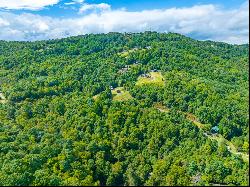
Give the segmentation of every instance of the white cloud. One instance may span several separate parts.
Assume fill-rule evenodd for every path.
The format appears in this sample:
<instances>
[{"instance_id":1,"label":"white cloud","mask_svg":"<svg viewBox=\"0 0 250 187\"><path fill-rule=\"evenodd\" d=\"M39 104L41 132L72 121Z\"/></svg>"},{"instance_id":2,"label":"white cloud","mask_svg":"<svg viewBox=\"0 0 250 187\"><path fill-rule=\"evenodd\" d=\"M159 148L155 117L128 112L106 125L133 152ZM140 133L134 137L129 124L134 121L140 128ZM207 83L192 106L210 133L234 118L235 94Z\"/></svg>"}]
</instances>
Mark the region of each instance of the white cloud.
<instances>
[{"instance_id":1,"label":"white cloud","mask_svg":"<svg viewBox=\"0 0 250 187\"><path fill-rule=\"evenodd\" d=\"M64 3L64 5L73 5L77 3L75 2L66 2L68 3Z\"/></svg>"},{"instance_id":2,"label":"white cloud","mask_svg":"<svg viewBox=\"0 0 250 187\"><path fill-rule=\"evenodd\" d=\"M1 17L0 19L0 26L9 26L9 22L7 22L7 21L2 19Z\"/></svg>"},{"instance_id":3,"label":"white cloud","mask_svg":"<svg viewBox=\"0 0 250 187\"><path fill-rule=\"evenodd\" d=\"M95 10L104 11L112 9L110 8L112 7L108 4L104 3L99 3L101 4L83 4L79 10L79 12L80 14L85 12L89 10Z\"/></svg>"},{"instance_id":4,"label":"white cloud","mask_svg":"<svg viewBox=\"0 0 250 187\"><path fill-rule=\"evenodd\" d=\"M60 1L58 0L0 0L0 8L7 9L21 9L34 10L38 10L50 5L54 5L58 3Z\"/></svg>"},{"instance_id":5,"label":"white cloud","mask_svg":"<svg viewBox=\"0 0 250 187\"><path fill-rule=\"evenodd\" d=\"M120 10L112 10L97 12L93 12L89 14L70 19L62 18L63 19L40 16L32 14L22 14L18 15L12 13L0 12L0 39L9 40L37 40L59 38L75 35L91 33L124 32L142 32L147 30L151 30L161 32L175 32L187 35L197 39L207 40L207 39L232 43L248 43L249 37L249 16L248 3L244 3L240 8L231 10L225 10L219 7L212 5L199 5L187 8L176 8L156 10L149 10L134 12L130 12L124 9Z\"/></svg>"},{"instance_id":6,"label":"white cloud","mask_svg":"<svg viewBox=\"0 0 250 187\"><path fill-rule=\"evenodd\" d=\"M77 4L81 4L85 1L83 0L73 0L70 2L63 3L66 5L72 5Z\"/></svg>"}]
</instances>

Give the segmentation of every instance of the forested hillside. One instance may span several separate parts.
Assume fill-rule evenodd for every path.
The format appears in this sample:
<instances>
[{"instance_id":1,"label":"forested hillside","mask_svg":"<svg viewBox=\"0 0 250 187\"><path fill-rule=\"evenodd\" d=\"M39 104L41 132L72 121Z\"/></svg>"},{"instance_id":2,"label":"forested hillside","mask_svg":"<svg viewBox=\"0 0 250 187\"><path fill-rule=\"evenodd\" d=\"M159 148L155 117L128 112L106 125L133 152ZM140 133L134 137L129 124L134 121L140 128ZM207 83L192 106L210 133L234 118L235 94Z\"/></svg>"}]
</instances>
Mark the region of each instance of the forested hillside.
<instances>
[{"instance_id":1,"label":"forested hillside","mask_svg":"<svg viewBox=\"0 0 250 187\"><path fill-rule=\"evenodd\" d=\"M115 33L70 37L66 39L31 42L12 42L0 41L0 185L155 185L198 185L249 185L249 162L248 158L249 146L249 104L249 74L249 45L237 45L208 41L198 41L175 33L161 34L153 32L126 34Z\"/></svg>"}]
</instances>

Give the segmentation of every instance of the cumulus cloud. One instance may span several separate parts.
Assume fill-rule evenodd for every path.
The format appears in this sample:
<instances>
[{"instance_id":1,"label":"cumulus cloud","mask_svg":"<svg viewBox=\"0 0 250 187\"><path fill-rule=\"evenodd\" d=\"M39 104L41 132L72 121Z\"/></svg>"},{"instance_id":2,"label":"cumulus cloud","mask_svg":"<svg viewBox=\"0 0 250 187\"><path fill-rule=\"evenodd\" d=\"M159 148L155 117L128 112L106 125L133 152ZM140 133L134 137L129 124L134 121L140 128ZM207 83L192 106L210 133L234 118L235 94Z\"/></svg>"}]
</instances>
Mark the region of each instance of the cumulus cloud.
<instances>
[{"instance_id":1,"label":"cumulus cloud","mask_svg":"<svg viewBox=\"0 0 250 187\"><path fill-rule=\"evenodd\" d=\"M240 8L229 10L223 9L214 5L201 5L185 8L175 8L155 10L147 10L135 12L131 12L123 9L121 10L112 10L107 8L107 11L96 12L96 11L86 15L79 16L75 18L54 18L30 14L22 14L18 15L12 13L0 12L0 39L9 40L37 40L59 38L76 35L91 33L124 32L141 32L149 30L161 32L175 32L187 35L196 39L221 41L231 43L241 44L242 43L248 43L249 37L249 9L249 3L244 3Z\"/></svg>"},{"instance_id":2,"label":"cumulus cloud","mask_svg":"<svg viewBox=\"0 0 250 187\"><path fill-rule=\"evenodd\" d=\"M101 11L110 10L111 8L112 7L108 4L104 3L99 3L101 4L83 4L79 10L79 12L80 14L85 12L89 10L97 10Z\"/></svg>"},{"instance_id":3,"label":"cumulus cloud","mask_svg":"<svg viewBox=\"0 0 250 187\"><path fill-rule=\"evenodd\" d=\"M81 4L85 1L83 0L72 0L72 1L64 3L66 5L72 5L77 4Z\"/></svg>"},{"instance_id":4,"label":"cumulus cloud","mask_svg":"<svg viewBox=\"0 0 250 187\"><path fill-rule=\"evenodd\" d=\"M8 23L7 21L2 19L1 17L0 20L0 26L8 26L9 25L9 21Z\"/></svg>"},{"instance_id":5,"label":"cumulus cloud","mask_svg":"<svg viewBox=\"0 0 250 187\"><path fill-rule=\"evenodd\" d=\"M58 3L60 1L58 0L0 0L0 8L7 9L21 9L34 10L38 10L50 5L54 5Z\"/></svg>"}]
</instances>

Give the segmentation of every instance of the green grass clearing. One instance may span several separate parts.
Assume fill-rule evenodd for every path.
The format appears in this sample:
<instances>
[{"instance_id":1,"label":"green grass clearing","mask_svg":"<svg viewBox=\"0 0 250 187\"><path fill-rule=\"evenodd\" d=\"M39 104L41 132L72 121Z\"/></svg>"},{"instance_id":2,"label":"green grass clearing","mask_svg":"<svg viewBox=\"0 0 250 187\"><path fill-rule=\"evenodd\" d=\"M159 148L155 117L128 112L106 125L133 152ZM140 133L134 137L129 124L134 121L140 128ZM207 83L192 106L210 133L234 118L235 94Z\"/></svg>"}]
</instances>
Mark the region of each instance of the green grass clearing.
<instances>
[{"instance_id":1,"label":"green grass clearing","mask_svg":"<svg viewBox=\"0 0 250 187\"><path fill-rule=\"evenodd\" d=\"M134 52L137 51L144 51L147 49L134 48L133 49L129 49L129 50L118 53L118 55L120 55L122 57L128 57L129 54Z\"/></svg>"},{"instance_id":2,"label":"green grass clearing","mask_svg":"<svg viewBox=\"0 0 250 187\"><path fill-rule=\"evenodd\" d=\"M113 101L126 101L132 99L133 99L133 98L129 92L124 89L124 87L118 87L112 90L111 91L113 97ZM101 94L96 94L98 95L93 96L93 99L96 100L100 95Z\"/></svg>"},{"instance_id":3,"label":"green grass clearing","mask_svg":"<svg viewBox=\"0 0 250 187\"><path fill-rule=\"evenodd\" d=\"M7 103L7 101L5 97L1 91L0 94L0 103L4 103L2 104Z\"/></svg>"},{"instance_id":4,"label":"green grass clearing","mask_svg":"<svg viewBox=\"0 0 250 187\"><path fill-rule=\"evenodd\" d=\"M164 79L161 73L162 72L149 72L151 73L147 74L147 77L143 77L142 74L138 79L136 83L137 86L145 85L146 84L153 84L161 86L164 86Z\"/></svg>"},{"instance_id":5,"label":"green grass clearing","mask_svg":"<svg viewBox=\"0 0 250 187\"><path fill-rule=\"evenodd\" d=\"M122 57L126 57L131 53L138 50L139 49L129 49L131 50L121 52L117 54L120 55Z\"/></svg>"},{"instance_id":6,"label":"green grass clearing","mask_svg":"<svg viewBox=\"0 0 250 187\"><path fill-rule=\"evenodd\" d=\"M130 52L128 51L123 51L125 52L117 53L122 57L127 57L128 56Z\"/></svg>"},{"instance_id":7,"label":"green grass clearing","mask_svg":"<svg viewBox=\"0 0 250 187\"><path fill-rule=\"evenodd\" d=\"M111 91L113 96L113 100L116 101L125 101L129 100L133 98L128 91L127 91L122 87L119 87L115 88L115 89Z\"/></svg>"}]
</instances>

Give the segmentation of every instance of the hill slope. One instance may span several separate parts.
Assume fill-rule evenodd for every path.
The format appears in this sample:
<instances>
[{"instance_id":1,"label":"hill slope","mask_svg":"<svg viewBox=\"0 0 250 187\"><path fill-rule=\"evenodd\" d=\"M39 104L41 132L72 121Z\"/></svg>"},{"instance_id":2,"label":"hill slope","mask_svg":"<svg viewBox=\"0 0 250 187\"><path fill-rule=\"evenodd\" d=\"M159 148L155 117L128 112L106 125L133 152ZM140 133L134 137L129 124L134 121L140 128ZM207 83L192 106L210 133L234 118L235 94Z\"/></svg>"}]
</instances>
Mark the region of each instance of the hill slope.
<instances>
[{"instance_id":1,"label":"hill slope","mask_svg":"<svg viewBox=\"0 0 250 187\"><path fill-rule=\"evenodd\" d=\"M249 164L242 155L247 155L249 150L248 104L249 96L248 55L249 45L233 45L209 41L197 41L175 33L163 34L152 32L134 34L124 34L114 33L73 37L57 40L30 42L10 42L0 41L0 151L0 185L203 185L210 184L249 185L248 172ZM224 138L227 141L216 141L216 138L208 138L207 134ZM230 151L228 147L231 143L236 150Z\"/></svg>"}]
</instances>

